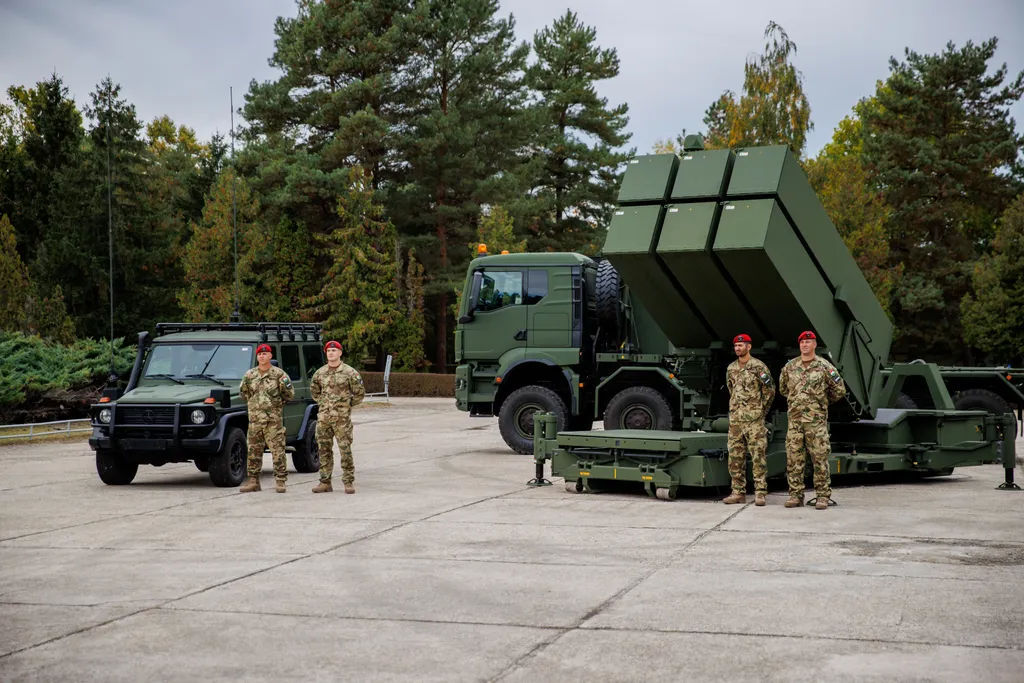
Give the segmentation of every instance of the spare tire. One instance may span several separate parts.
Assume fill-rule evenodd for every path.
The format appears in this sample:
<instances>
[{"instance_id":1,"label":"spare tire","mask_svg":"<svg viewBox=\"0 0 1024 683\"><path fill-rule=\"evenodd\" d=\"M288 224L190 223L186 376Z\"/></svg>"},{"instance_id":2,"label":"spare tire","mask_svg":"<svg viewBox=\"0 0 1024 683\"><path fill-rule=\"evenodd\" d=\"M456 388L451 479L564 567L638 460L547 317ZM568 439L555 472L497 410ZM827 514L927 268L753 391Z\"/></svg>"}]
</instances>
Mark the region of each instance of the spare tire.
<instances>
[{"instance_id":1,"label":"spare tire","mask_svg":"<svg viewBox=\"0 0 1024 683\"><path fill-rule=\"evenodd\" d=\"M598 262L595 292L597 315L602 343L616 347L621 339L621 331L623 327L623 322L620 295L621 283L619 275L611 263L605 259Z\"/></svg>"}]
</instances>

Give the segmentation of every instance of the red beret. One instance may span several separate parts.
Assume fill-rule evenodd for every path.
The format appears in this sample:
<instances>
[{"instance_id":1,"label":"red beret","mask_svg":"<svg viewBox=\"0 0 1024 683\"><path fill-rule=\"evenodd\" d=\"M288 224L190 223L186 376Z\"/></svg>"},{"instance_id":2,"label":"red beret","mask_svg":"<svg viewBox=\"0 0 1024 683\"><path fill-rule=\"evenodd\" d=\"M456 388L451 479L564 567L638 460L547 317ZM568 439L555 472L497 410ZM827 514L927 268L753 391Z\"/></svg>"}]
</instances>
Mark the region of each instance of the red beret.
<instances>
[{"instance_id":1,"label":"red beret","mask_svg":"<svg viewBox=\"0 0 1024 683\"><path fill-rule=\"evenodd\" d=\"M802 341L806 339L809 340L816 340L815 334L811 331L804 331L798 336L798 341Z\"/></svg>"},{"instance_id":2,"label":"red beret","mask_svg":"<svg viewBox=\"0 0 1024 683\"><path fill-rule=\"evenodd\" d=\"M335 348L339 350L342 350L340 343L334 340L330 340L325 346L325 351L328 349Z\"/></svg>"},{"instance_id":3,"label":"red beret","mask_svg":"<svg viewBox=\"0 0 1024 683\"><path fill-rule=\"evenodd\" d=\"M264 352L271 353L272 355L272 350L270 346L266 344L261 344L257 347L256 352L258 354Z\"/></svg>"},{"instance_id":4,"label":"red beret","mask_svg":"<svg viewBox=\"0 0 1024 683\"><path fill-rule=\"evenodd\" d=\"M733 344L742 342L751 343L751 339L748 335L744 334L740 334L733 338Z\"/></svg>"}]
</instances>

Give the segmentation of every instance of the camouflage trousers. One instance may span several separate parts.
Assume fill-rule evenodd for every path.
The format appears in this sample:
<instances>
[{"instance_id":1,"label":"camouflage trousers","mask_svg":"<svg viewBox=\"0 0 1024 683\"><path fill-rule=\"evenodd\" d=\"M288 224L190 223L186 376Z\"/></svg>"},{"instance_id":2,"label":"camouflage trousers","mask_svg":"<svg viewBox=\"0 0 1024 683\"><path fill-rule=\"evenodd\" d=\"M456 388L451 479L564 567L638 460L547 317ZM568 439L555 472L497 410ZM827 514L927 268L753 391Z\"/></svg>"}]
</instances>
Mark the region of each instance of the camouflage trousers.
<instances>
[{"instance_id":1,"label":"camouflage trousers","mask_svg":"<svg viewBox=\"0 0 1024 683\"><path fill-rule=\"evenodd\" d=\"M247 469L249 477L259 477L262 470L264 445L272 452L275 479L279 481L285 481L287 476L286 445L286 434L281 417L255 420L250 417L247 435L248 456Z\"/></svg>"},{"instance_id":2,"label":"camouflage trousers","mask_svg":"<svg viewBox=\"0 0 1024 683\"><path fill-rule=\"evenodd\" d=\"M333 442L337 440L340 453L340 465L342 469L342 480L344 484L354 484L354 462L351 449L353 434L351 421L342 419L335 420L327 419L318 419L316 427L316 437L320 459L320 481L327 482L331 481L334 465Z\"/></svg>"},{"instance_id":3,"label":"camouflage trousers","mask_svg":"<svg viewBox=\"0 0 1024 683\"><path fill-rule=\"evenodd\" d=\"M788 427L786 441L787 463L787 477L790 496L803 499L806 458L809 454L813 464L813 479L816 497L830 498L831 492L828 459L831 452L827 422L817 422L803 423L790 421Z\"/></svg>"},{"instance_id":4,"label":"camouflage trousers","mask_svg":"<svg viewBox=\"0 0 1024 683\"><path fill-rule=\"evenodd\" d=\"M766 458L767 444L766 426L762 420L746 423L734 423L730 421L728 436L728 470L730 475L732 493L745 494L746 486L746 454L750 454L756 493L767 493L767 462Z\"/></svg>"}]
</instances>

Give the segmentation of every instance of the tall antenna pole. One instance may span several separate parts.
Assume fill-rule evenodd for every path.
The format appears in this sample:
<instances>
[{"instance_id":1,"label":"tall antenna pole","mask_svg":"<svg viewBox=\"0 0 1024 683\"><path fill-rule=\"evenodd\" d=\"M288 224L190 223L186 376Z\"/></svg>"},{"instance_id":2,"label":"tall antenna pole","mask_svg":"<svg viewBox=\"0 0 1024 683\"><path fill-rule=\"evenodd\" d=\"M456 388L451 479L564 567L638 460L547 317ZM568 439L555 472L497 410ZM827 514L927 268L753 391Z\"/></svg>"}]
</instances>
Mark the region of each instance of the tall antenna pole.
<instances>
[{"instance_id":1,"label":"tall antenna pole","mask_svg":"<svg viewBox=\"0 0 1024 683\"><path fill-rule=\"evenodd\" d=\"M232 175L232 210L233 230L234 252L234 309L231 321L240 322L239 303L238 258L237 248L236 187L237 168L235 164L235 157L234 140L235 134L233 122L233 86L229 90L231 106L231 153Z\"/></svg>"},{"instance_id":2,"label":"tall antenna pole","mask_svg":"<svg viewBox=\"0 0 1024 683\"><path fill-rule=\"evenodd\" d=\"M108 90L108 115L106 124L107 152L107 161L108 229L109 251L109 288L110 310L110 375L107 383L116 383L114 352L114 293L113 270L114 266L113 251L112 206L112 182L111 159L111 118L112 114L111 97L111 80L108 72L107 86Z\"/></svg>"}]
</instances>

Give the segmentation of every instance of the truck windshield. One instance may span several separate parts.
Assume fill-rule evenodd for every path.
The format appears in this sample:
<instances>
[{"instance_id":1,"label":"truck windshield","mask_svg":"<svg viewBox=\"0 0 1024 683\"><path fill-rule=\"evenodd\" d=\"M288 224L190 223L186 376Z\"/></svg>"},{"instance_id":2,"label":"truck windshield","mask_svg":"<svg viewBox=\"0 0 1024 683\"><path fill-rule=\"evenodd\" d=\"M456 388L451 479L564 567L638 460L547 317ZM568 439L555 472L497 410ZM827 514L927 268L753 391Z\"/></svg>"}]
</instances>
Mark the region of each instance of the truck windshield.
<instances>
[{"instance_id":1,"label":"truck windshield","mask_svg":"<svg viewBox=\"0 0 1024 683\"><path fill-rule=\"evenodd\" d=\"M246 371L253 366L253 346L248 344L158 344L153 347L148 356L143 377L155 377L164 376L182 379L188 378L201 379L201 375L222 380L240 380Z\"/></svg>"}]
</instances>

